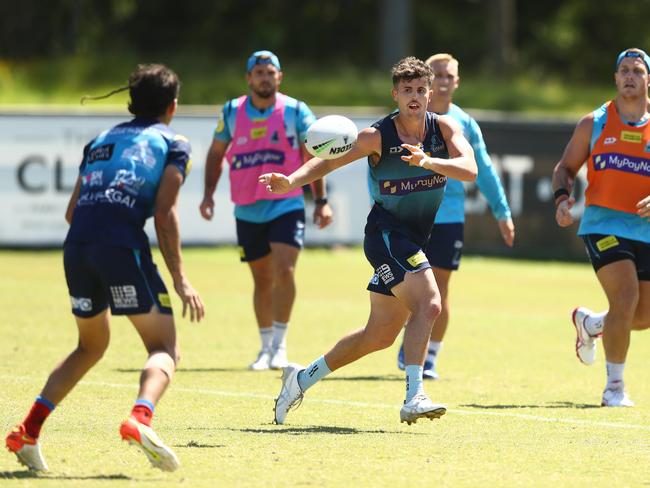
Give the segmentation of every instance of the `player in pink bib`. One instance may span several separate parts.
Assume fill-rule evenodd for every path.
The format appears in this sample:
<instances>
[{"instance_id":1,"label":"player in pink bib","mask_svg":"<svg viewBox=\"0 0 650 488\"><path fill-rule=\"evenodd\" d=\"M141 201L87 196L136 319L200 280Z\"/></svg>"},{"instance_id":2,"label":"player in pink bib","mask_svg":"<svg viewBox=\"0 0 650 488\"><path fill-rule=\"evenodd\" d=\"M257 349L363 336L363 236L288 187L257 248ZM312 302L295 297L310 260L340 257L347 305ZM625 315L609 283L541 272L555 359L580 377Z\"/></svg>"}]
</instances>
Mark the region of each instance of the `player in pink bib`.
<instances>
[{"instance_id":1,"label":"player in pink bib","mask_svg":"<svg viewBox=\"0 0 650 488\"><path fill-rule=\"evenodd\" d=\"M248 263L254 280L254 307L262 345L257 358L249 367L254 370L278 369L287 366L286 333L296 293L294 274L298 255L303 245L305 214L303 193L301 187L285 195L270 195L258 182L259 175L270 172L290 174L296 170L309 158L304 145L305 133L315 118L305 103L278 92L283 77L278 57L269 51L257 51L248 59L246 77L250 93L229 101L224 106L206 160L204 197L200 207L201 216L210 221L214 215L213 195L226 161L229 166L231 197L234 204L241 261ZM312 186L315 201L314 222L321 229L332 222L332 212L327 202L324 180L318 180Z\"/></svg>"}]
</instances>

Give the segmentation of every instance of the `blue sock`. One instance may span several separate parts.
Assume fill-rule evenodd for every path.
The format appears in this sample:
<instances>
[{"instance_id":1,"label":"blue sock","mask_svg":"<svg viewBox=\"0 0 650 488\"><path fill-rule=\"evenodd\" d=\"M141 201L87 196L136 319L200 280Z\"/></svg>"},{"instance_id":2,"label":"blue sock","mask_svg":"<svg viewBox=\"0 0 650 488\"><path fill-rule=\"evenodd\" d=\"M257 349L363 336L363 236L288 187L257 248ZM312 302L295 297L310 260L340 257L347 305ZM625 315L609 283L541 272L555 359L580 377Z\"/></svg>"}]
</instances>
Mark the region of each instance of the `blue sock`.
<instances>
[{"instance_id":1,"label":"blue sock","mask_svg":"<svg viewBox=\"0 0 650 488\"><path fill-rule=\"evenodd\" d=\"M406 400L407 404L416 394L423 392L423 367L419 365L408 365L405 367L406 377Z\"/></svg>"},{"instance_id":2,"label":"blue sock","mask_svg":"<svg viewBox=\"0 0 650 488\"><path fill-rule=\"evenodd\" d=\"M148 407L152 412L153 412L155 408L152 402L149 401L145 399L140 399L140 398L135 401L134 406L139 406L139 405Z\"/></svg>"},{"instance_id":3,"label":"blue sock","mask_svg":"<svg viewBox=\"0 0 650 488\"><path fill-rule=\"evenodd\" d=\"M55 405L51 402L45 398L40 395L36 397L36 403L39 403L45 406L51 411L55 410Z\"/></svg>"},{"instance_id":4,"label":"blue sock","mask_svg":"<svg viewBox=\"0 0 650 488\"><path fill-rule=\"evenodd\" d=\"M325 360L324 356L321 356L306 367L307 368L298 374L298 383L303 392L305 391L331 372Z\"/></svg>"}]
</instances>

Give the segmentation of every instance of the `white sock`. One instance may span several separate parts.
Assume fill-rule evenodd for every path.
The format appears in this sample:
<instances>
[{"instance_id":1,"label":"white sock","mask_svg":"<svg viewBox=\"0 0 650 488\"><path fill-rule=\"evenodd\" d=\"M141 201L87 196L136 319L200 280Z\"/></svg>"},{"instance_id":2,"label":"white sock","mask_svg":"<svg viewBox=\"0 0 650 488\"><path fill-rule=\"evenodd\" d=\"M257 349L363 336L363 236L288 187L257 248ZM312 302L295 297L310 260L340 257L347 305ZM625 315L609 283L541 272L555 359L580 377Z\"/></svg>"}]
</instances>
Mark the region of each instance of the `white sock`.
<instances>
[{"instance_id":1,"label":"white sock","mask_svg":"<svg viewBox=\"0 0 650 488\"><path fill-rule=\"evenodd\" d=\"M266 327L264 328L258 328L259 332L261 341L262 350L269 351L271 350L273 335L273 327Z\"/></svg>"},{"instance_id":2,"label":"white sock","mask_svg":"<svg viewBox=\"0 0 650 488\"><path fill-rule=\"evenodd\" d=\"M591 336L596 336L602 334L606 318L608 311L603 312L591 314L586 317L584 322L585 328Z\"/></svg>"},{"instance_id":3,"label":"white sock","mask_svg":"<svg viewBox=\"0 0 650 488\"><path fill-rule=\"evenodd\" d=\"M275 350L282 348L286 348L286 337L288 329L288 323L273 321L272 330L273 330L272 349Z\"/></svg>"},{"instance_id":4,"label":"white sock","mask_svg":"<svg viewBox=\"0 0 650 488\"><path fill-rule=\"evenodd\" d=\"M623 383L623 376L625 365L625 363L612 363L608 361L606 363L607 378L607 382L606 389L613 389L620 388Z\"/></svg>"},{"instance_id":5,"label":"white sock","mask_svg":"<svg viewBox=\"0 0 650 488\"><path fill-rule=\"evenodd\" d=\"M442 347L442 341L438 342L436 341L430 340L428 345L427 360L433 362L433 369L435 370L437 360L440 351Z\"/></svg>"}]
</instances>

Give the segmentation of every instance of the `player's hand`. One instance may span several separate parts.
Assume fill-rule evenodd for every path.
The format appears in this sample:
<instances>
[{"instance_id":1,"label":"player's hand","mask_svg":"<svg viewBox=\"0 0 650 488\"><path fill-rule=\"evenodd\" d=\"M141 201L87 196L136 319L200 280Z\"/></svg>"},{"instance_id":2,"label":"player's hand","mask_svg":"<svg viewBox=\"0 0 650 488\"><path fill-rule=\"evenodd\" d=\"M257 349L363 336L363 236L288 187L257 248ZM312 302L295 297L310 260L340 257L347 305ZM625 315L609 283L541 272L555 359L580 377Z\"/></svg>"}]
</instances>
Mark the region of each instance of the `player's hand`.
<instances>
[{"instance_id":1,"label":"player's hand","mask_svg":"<svg viewBox=\"0 0 650 488\"><path fill-rule=\"evenodd\" d=\"M564 227L571 225L574 221L573 217L570 212L571 209L575 203L575 199L572 197L561 201L558 205L556 209L556 213L555 217L557 222L559 226Z\"/></svg>"},{"instance_id":2,"label":"player's hand","mask_svg":"<svg viewBox=\"0 0 650 488\"><path fill-rule=\"evenodd\" d=\"M333 219L333 212L330 206L326 203L327 204L316 204L314 211L313 220L315 225L320 229L324 228L332 223Z\"/></svg>"},{"instance_id":3,"label":"player's hand","mask_svg":"<svg viewBox=\"0 0 650 488\"><path fill-rule=\"evenodd\" d=\"M408 155L401 156L401 159L409 163L410 166L414 166L423 167L429 157L425 154L420 146L416 146L404 143L401 146L409 151L412 154Z\"/></svg>"},{"instance_id":4,"label":"player's hand","mask_svg":"<svg viewBox=\"0 0 650 488\"><path fill-rule=\"evenodd\" d=\"M209 221L213 219L214 213L214 201L212 197L205 196L200 205L200 212L203 218Z\"/></svg>"},{"instance_id":5,"label":"player's hand","mask_svg":"<svg viewBox=\"0 0 650 488\"><path fill-rule=\"evenodd\" d=\"M182 314L183 318L187 315L188 308L190 313L190 321L194 322L194 321L198 322L205 316L205 309L200 296L187 279L183 277L179 280L174 282L174 287L183 304L183 310Z\"/></svg>"},{"instance_id":6,"label":"player's hand","mask_svg":"<svg viewBox=\"0 0 650 488\"><path fill-rule=\"evenodd\" d=\"M514 243L515 233L515 229L514 224L511 218L504 220L498 220L498 226L502 237L505 243L508 247L512 247Z\"/></svg>"},{"instance_id":7,"label":"player's hand","mask_svg":"<svg viewBox=\"0 0 650 488\"><path fill-rule=\"evenodd\" d=\"M284 194L288 192L292 189L290 180L286 175L279 173L268 173L262 175L258 178L258 182L266 187L267 191L271 193L278 194Z\"/></svg>"},{"instance_id":8,"label":"player's hand","mask_svg":"<svg viewBox=\"0 0 650 488\"><path fill-rule=\"evenodd\" d=\"M637 203L637 214L641 217L650 220L650 196L648 196L643 199Z\"/></svg>"}]
</instances>

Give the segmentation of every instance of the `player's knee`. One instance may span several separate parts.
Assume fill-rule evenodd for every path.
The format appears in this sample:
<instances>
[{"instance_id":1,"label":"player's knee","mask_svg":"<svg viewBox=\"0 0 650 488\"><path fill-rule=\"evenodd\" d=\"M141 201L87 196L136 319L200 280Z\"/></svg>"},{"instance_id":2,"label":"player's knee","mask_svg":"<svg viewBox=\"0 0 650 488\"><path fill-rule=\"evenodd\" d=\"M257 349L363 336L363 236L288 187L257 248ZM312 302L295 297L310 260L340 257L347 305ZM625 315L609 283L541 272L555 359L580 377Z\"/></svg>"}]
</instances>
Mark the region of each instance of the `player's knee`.
<instances>
[{"instance_id":1,"label":"player's knee","mask_svg":"<svg viewBox=\"0 0 650 488\"><path fill-rule=\"evenodd\" d=\"M437 317L441 314L442 310L441 302L439 297L434 297L421 305L418 311L421 316L429 322L433 323Z\"/></svg>"},{"instance_id":2,"label":"player's knee","mask_svg":"<svg viewBox=\"0 0 650 488\"><path fill-rule=\"evenodd\" d=\"M176 351L160 350L151 352L144 367L145 370L150 369L157 369L163 371L169 379L171 379L176 369Z\"/></svg>"},{"instance_id":3,"label":"player's knee","mask_svg":"<svg viewBox=\"0 0 650 488\"><path fill-rule=\"evenodd\" d=\"M295 270L295 266L287 266L281 267L276 268L274 276L274 280L276 284L286 285L287 284L292 284L294 280Z\"/></svg>"}]
</instances>

